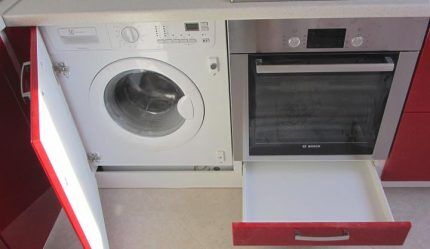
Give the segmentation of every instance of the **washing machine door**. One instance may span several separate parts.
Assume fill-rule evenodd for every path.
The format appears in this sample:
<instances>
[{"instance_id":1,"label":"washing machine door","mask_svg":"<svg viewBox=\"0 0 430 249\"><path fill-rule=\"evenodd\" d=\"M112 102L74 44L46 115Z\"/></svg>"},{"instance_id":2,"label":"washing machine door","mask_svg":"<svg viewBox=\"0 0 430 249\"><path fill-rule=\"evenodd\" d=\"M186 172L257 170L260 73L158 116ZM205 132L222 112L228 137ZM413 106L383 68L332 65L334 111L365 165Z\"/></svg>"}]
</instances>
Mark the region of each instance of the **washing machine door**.
<instances>
[{"instance_id":1,"label":"washing machine door","mask_svg":"<svg viewBox=\"0 0 430 249\"><path fill-rule=\"evenodd\" d=\"M110 122L115 124L111 127L121 134L120 130L133 134L138 142L147 144L151 147L170 147L184 143L196 135L202 124L204 115L204 106L202 98L195 84L180 70L162 61L146 58L130 58L111 63L100 71L95 78L91 86L90 93L91 101L96 101L96 109L102 109L105 117L109 116Z\"/></svg>"}]
</instances>

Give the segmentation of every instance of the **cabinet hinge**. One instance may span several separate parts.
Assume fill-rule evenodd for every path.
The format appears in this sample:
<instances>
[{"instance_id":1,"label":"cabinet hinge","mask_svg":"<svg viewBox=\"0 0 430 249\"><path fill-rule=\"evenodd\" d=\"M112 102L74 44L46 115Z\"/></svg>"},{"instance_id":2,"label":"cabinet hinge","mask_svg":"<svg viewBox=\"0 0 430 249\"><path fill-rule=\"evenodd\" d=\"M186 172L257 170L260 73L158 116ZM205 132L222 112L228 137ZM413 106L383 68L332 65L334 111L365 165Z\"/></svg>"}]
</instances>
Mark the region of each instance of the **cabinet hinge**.
<instances>
[{"instance_id":1,"label":"cabinet hinge","mask_svg":"<svg viewBox=\"0 0 430 249\"><path fill-rule=\"evenodd\" d=\"M69 67L63 62L59 62L61 63L57 63L53 65L53 69L57 74L61 74L65 77L69 77L70 73Z\"/></svg>"},{"instance_id":2,"label":"cabinet hinge","mask_svg":"<svg viewBox=\"0 0 430 249\"><path fill-rule=\"evenodd\" d=\"M97 153L87 153L87 157L91 170L95 172L96 171L101 159L100 155Z\"/></svg>"}]
</instances>

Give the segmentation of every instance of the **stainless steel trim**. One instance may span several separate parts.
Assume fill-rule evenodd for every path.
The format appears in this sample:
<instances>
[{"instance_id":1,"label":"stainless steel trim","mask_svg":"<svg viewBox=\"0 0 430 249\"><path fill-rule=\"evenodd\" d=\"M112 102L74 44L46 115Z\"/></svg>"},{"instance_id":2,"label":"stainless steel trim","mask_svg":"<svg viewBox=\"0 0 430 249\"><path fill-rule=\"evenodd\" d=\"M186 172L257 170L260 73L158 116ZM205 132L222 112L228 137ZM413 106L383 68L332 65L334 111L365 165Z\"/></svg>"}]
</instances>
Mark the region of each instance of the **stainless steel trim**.
<instances>
[{"instance_id":1,"label":"stainless steel trim","mask_svg":"<svg viewBox=\"0 0 430 249\"><path fill-rule=\"evenodd\" d=\"M402 52L399 56L393 80L384 113L373 153L373 159L379 160L383 160L387 159L390 151L401 115L405 101L412 78L416 63L418 58L419 52Z\"/></svg>"},{"instance_id":2,"label":"stainless steel trim","mask_svg":"<svg viewBox=\"0 0 430 249\"><path fill-rule=\"evenodd\" d=\"M346 231L343 232L343 235L337 236L320 237L310 236L306 236L300 235L300 233L296 231L296 233L294 239L298 241L318 241L322 242L333 241L342 241L349 240L350 238L350 234Z\"/></svg>"},{"instance_id":3,"label":"stainless steel trim","mask_svg":"<svg viewBox=\"0 0 430 249\"><path fill-rule=\"evenodd\" d=\"M412 18L408 17L400 17L396 18L369 18L305 19L247 20L232 20L228 22L230 53L273 53L296 52L324 52L369 51L416 51L420 50L427 28L429 19L426 17ZM306 47L308 29L331 29L334 28L346 29L345 43L343 48L332 48L310 49ZM293 37L301 39L298 47L289 47L288 40ZM356 47L353 46L352 39L359 36L363 37L363 45ZM398 35L401 29L402 34Z\"/></svg>"},{"instance_id":4,"label":"stainless steel trim","mask_svg":"<svg viewBox=\"0 0 430 249\"><path fill-rule=\"evenodd\" d=\"M334 72L390 72L394 70L395 66L393 61L388 56L387 62L385 63L354 64L324 64L302 65L257 65L256 68L257 73L262 74L275 73L317 73L321 72L325 73Z\"/></svg>"},{"instance_id":5,"label":"stainless steel trim","mask_svg":"<svg viewBox=\"0 0 430 249\"><path fill-rule=\"evenodd\" d=\"M235 3L248 2L277 2L290 1L292 0L230 0L231 3Z\"/></svg>"},{"instance_id":6,"label":"stainless steel trim","mask_svg":"<svg viewBox=\"0 0 430 249\"><path fill-rule=\"evenodd\" d=\"M231 69L230 78L231 102L232 127L233 149L233 157L234 161L243 161L244 150L247 145L247 143L243 141L243 136L245 133L244 129L247 122L247 113L244 109L247 103L248 93L248 55L230 55L230 71Z\"/></svg>"}]
</instances>

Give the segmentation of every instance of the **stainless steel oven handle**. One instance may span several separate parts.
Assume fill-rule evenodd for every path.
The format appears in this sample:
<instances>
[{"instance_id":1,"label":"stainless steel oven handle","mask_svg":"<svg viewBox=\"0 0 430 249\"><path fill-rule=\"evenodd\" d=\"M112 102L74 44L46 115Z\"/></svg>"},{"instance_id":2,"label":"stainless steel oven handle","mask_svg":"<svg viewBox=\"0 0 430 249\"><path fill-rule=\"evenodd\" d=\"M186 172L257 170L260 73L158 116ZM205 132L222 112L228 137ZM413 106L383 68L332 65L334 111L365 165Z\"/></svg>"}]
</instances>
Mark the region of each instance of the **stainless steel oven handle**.
<instances>
[{"instance_id":1,"label":"stainless steel oven handle","mask_svg":"<svg viewBox=\"0 0 430 249\"><path fill-rule=\"evenodd\" d=\"M390 72L394 71L395 65L393 61L390 57L386 57L386 62L382 63L355 64L314 64L292 65L257 65L256 68L258 74L265 74L288 73L325 73L358 72Z\"/></svg>"}]
</instances>

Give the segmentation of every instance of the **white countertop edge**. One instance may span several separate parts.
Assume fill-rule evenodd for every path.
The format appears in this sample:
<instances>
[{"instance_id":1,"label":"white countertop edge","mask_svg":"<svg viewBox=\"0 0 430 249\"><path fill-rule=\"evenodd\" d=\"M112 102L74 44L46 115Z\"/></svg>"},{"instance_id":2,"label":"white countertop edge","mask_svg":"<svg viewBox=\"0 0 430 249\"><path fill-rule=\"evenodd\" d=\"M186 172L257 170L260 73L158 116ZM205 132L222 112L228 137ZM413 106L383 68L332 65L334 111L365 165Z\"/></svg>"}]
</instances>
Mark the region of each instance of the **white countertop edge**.
<instances>
[{"instance_id":1,"label":"white countertop edge","mask_svg":"<svg viewBox=\"0 0 430 249\"><path fill-rule=\"evenodd\" d=\"M368 5L358 4L338 5L340 6L330 5L323 6L319 5L292 5L287 8L267 7L260 7L257 12L255 7L228 8L200 9L194 9L131 11L78 12L56 13L22 14L11 11L7 12L3 17L7 26L35 26L90 23L131 22L171 21L180 20L231 20L254 19L287 19L310 18L354 18L399 17L430 17L430 4L376 4Z\"/></svg>"},{"instance_id":2,"label":"white countertop edge","mask_svg":"<svg viewBox=\"0 0 430 249\"><path fill-rule=\"evenodd\" d=\"M0 32L3 31L4 28L6 27L5 22L4 22L2 17L0 17Z\"/></svg>"},{"instance_id":3,"label":"white countertop edge","mask_svg":"<svg viewBox=\"0 0 430 249\"><path fill-rule=\"evenodd\" d=\"M18 0L0 0L0 31L2 31L6 26L5 22L1 16L9 10L10 10L12 6L17 3Z\"/></svg>"}]
</instances>

